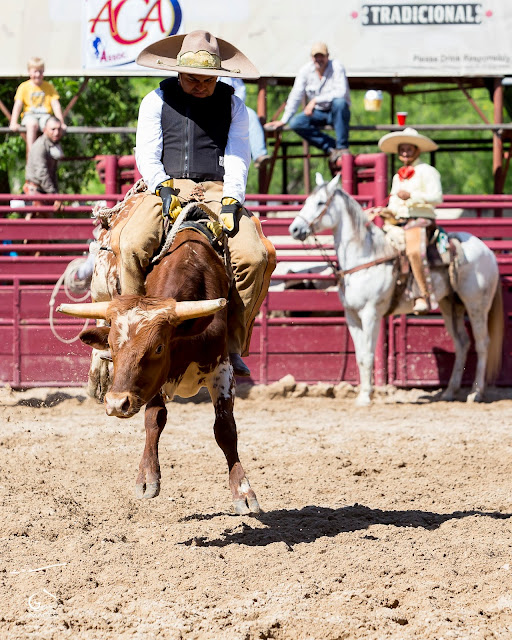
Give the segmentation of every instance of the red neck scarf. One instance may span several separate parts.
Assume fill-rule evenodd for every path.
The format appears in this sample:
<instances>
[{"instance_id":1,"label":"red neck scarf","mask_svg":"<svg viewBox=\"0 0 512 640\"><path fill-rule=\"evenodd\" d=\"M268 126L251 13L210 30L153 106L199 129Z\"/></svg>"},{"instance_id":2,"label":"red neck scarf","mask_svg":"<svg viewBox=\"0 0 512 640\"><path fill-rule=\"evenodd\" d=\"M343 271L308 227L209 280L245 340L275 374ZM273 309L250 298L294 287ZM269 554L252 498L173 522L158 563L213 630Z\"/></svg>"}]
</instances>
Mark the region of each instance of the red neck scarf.
<instances>
[{"instance_id":1,"label":"red neck scarf","mask_svg":"<svg viewBox=\"0 0 512 640\"><path fill-rule=\"evenodd\" d=\"M398 171L398 175L400 180L402 181L410 179L414 174L415 170L413 166L409 165L410 166L402 166Z\"/></svg>"}]
</instances>

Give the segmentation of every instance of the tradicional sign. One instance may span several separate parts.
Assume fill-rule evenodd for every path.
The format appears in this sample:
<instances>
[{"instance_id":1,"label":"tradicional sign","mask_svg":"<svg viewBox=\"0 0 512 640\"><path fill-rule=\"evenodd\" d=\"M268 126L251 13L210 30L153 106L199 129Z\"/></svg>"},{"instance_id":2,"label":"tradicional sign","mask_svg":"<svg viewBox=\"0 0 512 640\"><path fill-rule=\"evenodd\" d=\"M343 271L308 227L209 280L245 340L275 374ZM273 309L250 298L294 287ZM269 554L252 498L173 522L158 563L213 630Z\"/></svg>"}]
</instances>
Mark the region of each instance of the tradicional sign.
<instances>
[{"instance_id":1,"label":"tradicional sign","mask_svg":"<svg viewBox=\"0 0 512 640\"><path fill-rule=\"evenodd\" d=\"M341 60L349 77L447 77L512 75L512 0L323 0L321 6L301 0L134 0L12 0L3 18L4 27L0 41L0 76L20 76L26 74L26 60L31 56L39 56L45 59L47 75L150 75L154 72L133 62L144 47L163 37L205 28L241 49L265 77L293 77L309 59L311 43L321 40L327 43L331 56Z\"/></svg>"}]
</instances>

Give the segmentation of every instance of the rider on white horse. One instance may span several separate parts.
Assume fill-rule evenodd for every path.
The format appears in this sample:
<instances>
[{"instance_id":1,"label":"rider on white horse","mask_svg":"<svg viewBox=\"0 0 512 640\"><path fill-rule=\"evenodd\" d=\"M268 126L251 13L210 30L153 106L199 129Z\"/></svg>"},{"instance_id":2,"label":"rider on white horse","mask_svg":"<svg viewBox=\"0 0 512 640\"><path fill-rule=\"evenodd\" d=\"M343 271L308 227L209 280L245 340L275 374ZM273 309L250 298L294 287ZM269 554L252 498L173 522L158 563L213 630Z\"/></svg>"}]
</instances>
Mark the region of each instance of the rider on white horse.
<instances>
[{"instance_id":1,"label":"rider on white horse","mask_svg":"<svg viewBox=\"0 0 512 640\"><path fill-rule=\"evenodd\" d=\"M440 174L435 168L419 160L420 152L437 150L438 146L433 140L420 134L414 128L407 128L402 131L393 132L382 137L378 144L380 149L387 153L396 153L403 165L394 176L388 206L380 212L381 216L394 224L404 225L406 252L421 295L415 299L413 310L415 314L429 312L431 305L432 287L426 252L427 245L435 230L435 206L442 201L442 190Z\"/></svg>"},{"instance_id":2,"label":"rider on white horse","mask_svg":"<svg viewBox=\"0 0 512 640\"><path fill-rule=\"evenodd\" d=\"M413 307L412 301L405 291L395 300L397 280L402 278L397 263L397 253L389 238L380 227L372 223L358 202L341 188L339 174L328 183L320 182L290 226L290 233L295 239L304 240L311 234L332 228L339 268L336 272L339 284L339 294L344 310L346 322L353 340L360 377L358 405L370 405L373 390L374 357L382 318L389 313L396 315L410 313ZM461 255L450 267L435 265L432 269L432 288L447 329L454 342L455 358L448 386L441 398L452 401L460 388L470 345L465 318L466 311L471 324L477 358L477 364L472 389L467 398L469 402L482 400L486 383L494 379L500 371L504 328L502 292L498 264L493 251L474 235L460 231L449 235L460 243Z\"/></svg>"}]
</instances>

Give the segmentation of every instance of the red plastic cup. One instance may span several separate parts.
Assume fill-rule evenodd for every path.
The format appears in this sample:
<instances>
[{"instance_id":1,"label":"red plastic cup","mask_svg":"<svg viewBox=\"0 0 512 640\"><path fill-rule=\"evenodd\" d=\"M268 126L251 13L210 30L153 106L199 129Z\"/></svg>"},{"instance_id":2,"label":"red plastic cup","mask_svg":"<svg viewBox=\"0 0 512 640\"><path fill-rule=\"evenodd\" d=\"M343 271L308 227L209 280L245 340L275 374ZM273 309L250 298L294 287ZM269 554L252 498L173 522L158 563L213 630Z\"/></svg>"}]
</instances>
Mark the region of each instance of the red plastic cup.
<instances>
[{"instance_id":1,"label":"red plastic cup","mask_svg":"<svg viewBox=\"0 0 512 640\"><path fill-rule=\"evenodd\" d=\"M396 115L398 125L403 126L405 125L408 112L402 112L397 112Z\"/></svg>"}]
</instances>

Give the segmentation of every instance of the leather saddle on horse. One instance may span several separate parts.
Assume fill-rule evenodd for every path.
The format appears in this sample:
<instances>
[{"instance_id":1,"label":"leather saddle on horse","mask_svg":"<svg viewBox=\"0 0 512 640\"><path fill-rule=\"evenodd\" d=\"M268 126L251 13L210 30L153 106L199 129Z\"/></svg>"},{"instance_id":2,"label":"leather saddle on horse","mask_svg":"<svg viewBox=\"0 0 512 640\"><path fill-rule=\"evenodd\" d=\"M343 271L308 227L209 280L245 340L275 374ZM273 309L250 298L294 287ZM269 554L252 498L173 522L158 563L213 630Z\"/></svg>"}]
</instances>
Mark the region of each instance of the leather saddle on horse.
<instances>
[{"instance_id":1,"label":"leather saddle on horse","mask_svg":"<svg viewBox=\"0 0 512 640\"><path fill-rule=\"evenodd\" d=\"M440 227L436 227L427 245L426 257L428 264L428 269L434 268L439 269L448 269L450 282L453 282L460 265L466 262L466 258L462 249L461 242L455 233L448 233ZM387 236L389 241L399 254L396 260L397 278L391 303L386 315L391 315L404 295L406 299L413 299L418 293L414 290L416 286L405 250L405 235L403 227L392 225L384 225L383 229Z\"/></svg>"}]
</instances>

